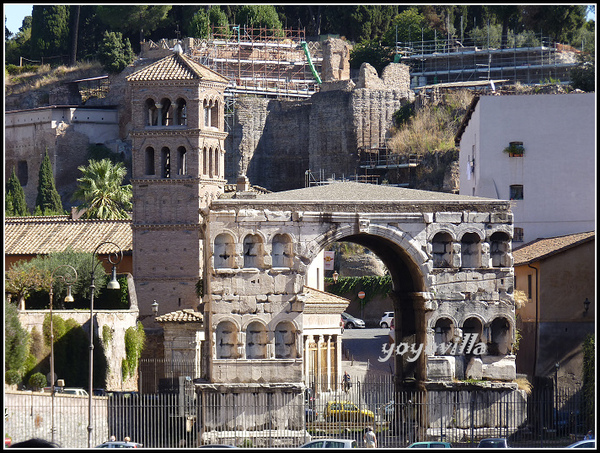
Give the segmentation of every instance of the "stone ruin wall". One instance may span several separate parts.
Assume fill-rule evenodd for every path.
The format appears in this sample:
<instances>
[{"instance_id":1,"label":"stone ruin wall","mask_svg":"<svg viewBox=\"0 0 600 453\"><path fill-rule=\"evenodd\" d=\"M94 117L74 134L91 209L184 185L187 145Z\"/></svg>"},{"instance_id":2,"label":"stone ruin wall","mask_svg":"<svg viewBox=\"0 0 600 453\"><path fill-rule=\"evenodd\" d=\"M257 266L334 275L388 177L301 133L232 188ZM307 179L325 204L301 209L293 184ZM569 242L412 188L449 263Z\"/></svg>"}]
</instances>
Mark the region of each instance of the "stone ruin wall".
<instances>
[{"instance_id":1,"label":"stone ruin wall","mask_svg":"<svg viewBox=\"0 0 600 453\"><path fill-rule=\"evenodd\" d=\"M316 176L322 171L325 177L350 177L357 172L359 147L382 147L389 137L393 121L392 116L402 106L414 100L414 94L410 89L409 68L401 64L391 64L384 69L381 79L370 65L364 63L357 85L351 80L324 82L321 87L321 91L304 101L273 100L242 97L236 101L236 115L232 132L226 143L226 176L232 184L238 174L246 174L252 183L274 191L286 190L304 187L305 171L310 169Z\"/></svg>"}]
</instances>

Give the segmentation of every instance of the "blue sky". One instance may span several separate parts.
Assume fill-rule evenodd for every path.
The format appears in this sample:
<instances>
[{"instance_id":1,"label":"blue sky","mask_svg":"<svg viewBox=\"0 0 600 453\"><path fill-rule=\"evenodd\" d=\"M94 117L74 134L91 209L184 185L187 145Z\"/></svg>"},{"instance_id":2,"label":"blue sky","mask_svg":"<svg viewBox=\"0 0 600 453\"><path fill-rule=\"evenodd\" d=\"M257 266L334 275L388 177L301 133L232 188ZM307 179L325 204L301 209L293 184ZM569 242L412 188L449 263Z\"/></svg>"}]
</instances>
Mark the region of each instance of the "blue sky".
<instances>
[{"instance_id":1,"label":"blue sky","mask_svg":"<svg viewBox=\"0 0 600 453\"><path fill-rule=\"evenodd\" d=\"M7 19L6 23L6 27L13 33L17 33L19 29L22 25L23 18L28 15L31 15L33 4L9 4L3 3L5 19ZM588 15L588 19L595 19L595 14L591 15Z\"/></svg>"}]
</instances>

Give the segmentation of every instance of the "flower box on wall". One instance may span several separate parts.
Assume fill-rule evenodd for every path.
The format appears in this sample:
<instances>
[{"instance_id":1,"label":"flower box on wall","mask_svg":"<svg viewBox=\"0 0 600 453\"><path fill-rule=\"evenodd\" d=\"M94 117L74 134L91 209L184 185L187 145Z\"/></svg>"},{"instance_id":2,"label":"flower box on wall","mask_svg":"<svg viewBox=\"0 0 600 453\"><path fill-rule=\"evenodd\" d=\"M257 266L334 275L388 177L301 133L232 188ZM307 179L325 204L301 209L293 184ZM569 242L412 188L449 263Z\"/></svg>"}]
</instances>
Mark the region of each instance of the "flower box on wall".
<instances>
[{"instance_id":1,"label":"flower box on wall","mask_svg":"<svg viewBox=\"0 0 600 453\"><path fill-rule=\"evenodd\" d=\"M510 142L508 146L502 151L506 153L511 157L521 157L524 155L524 151L523 142Z\"/></svg>"}]
</instances>

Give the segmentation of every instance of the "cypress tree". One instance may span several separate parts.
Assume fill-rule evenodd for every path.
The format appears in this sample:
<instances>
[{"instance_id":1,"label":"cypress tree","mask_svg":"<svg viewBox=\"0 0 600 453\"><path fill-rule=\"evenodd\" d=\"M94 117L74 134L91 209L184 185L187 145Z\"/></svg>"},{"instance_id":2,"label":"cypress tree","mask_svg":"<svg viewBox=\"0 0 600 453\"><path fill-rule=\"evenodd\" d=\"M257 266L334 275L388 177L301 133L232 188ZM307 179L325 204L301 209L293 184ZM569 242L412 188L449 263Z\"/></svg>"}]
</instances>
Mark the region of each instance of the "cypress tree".
<instances>
[{"instance_id":1,"label":"cypress tree","mask_svg":"<svg viewBox=\"0 0 600 453\"><path fill-rule=\"evenodd\" d=\"M6 185L5 208L5 212L6 216L26 216L30 214L27 208L24 191L16 174L14 167L13 167L11 175Z\"/></svg>"},{"instance_id":2,"label":"cypress tree","mask_svg":"<svg viewBox=\"0 0 600 453\"><path fill-rule=\"evenodd\" d=\"M36 200L36 207L35 211L36 215L60 215L64 213L60 196L57 191L55 185L50 159L47 150L40 166L38 182L38 192Z\"/></svg>"}]
</instances>

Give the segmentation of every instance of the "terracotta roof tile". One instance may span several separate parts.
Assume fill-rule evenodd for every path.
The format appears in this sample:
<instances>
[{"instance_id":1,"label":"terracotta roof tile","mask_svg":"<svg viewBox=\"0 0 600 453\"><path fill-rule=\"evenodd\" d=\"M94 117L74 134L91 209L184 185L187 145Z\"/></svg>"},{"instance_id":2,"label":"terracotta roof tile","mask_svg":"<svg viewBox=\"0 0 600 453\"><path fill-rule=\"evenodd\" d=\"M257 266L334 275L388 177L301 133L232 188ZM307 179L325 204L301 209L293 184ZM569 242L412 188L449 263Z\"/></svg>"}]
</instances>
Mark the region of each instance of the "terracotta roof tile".
<instances>
[{"instance_id":1,"label":"terracotta roof tile","mask_svg":"<svg viewBox=\"0 0 600 453\"><path fill-rule=\"evenodd\" d=\"M229 83L227 79L216 72L198 63L182 54L174 53L143 68L133 73L127 77L127 81L155 81L178 80L192 80L215 81L225 83Z\"/></svg>"},{"instance_id":2,"label":"terracotta roof tile","mask_svg":"<svg viewBox=\"0 0 600 453\"><path fill-rule=\"evenodd\" d=\"M595 239L595 232L580 233L562 236L547 238L540 238L533 241L522 246L517 249L513 250L514 266L521 265L544 259L550 256L588 241Z\"/></svg>"},{"instance_id":3,"label":"terracotta roof tile","mask_svg":"<svg viewBox=\"0 0 600 453\"><path fill-rule=\"evenodd\" d=\"M43 255L63 251L69 247L75 250L92 253L101 242L110 241L119 246L123 252L132 252L132 237L131 220L74 220L66 216L53 216L9 217L5 218L4 235L4 255ZM117 248L108 244L99 249L98 253L107 253L118 252Z\"/></svg>"},{"instance_id":4,"label":"terracotta roof tile","mask_svg":"<svg viewBox=\"0 0 600 453\"><path fill-rule=\"evenodd\" d=\"M304 287L304 290L308 297L305 303L304 313L309 314L329 314L338 312L340 313L346 309L350 302L348 299L329 293L308 287Z\"/></svg>"},{"instance_id":5,"label":"terracotta roof tile","mask_svg":"<svg viewBox=\"0 0 600 453\"><path fill-rule=\"evenodd\" d=\"M191 309L184 309L180 310L156 317L156 322L203 322L203 314L195 311Z\"/></svg>"}]
</instances>

